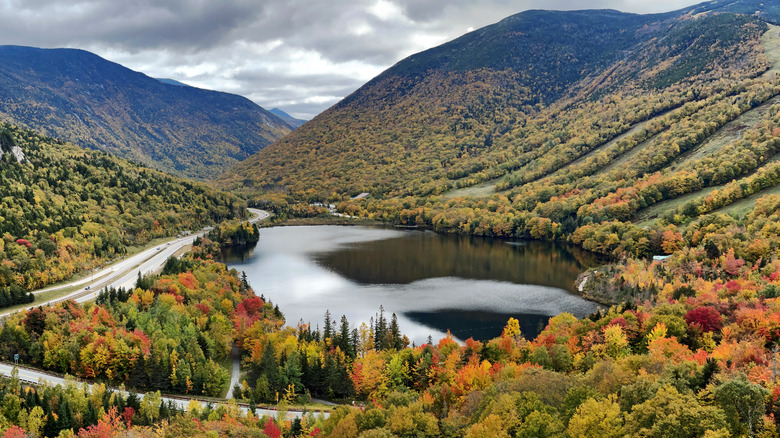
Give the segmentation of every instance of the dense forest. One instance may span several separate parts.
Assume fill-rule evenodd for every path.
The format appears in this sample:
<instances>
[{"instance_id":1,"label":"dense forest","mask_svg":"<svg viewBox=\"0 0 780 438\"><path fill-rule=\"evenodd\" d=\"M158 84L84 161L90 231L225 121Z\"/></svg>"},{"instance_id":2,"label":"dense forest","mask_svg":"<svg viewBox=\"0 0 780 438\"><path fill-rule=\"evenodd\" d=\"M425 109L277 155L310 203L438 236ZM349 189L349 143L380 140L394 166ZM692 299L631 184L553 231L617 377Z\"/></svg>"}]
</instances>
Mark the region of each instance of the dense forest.
<instances>
[{"instance_id":1,"label":"dense forest","mask_svg":"<svg viewBox=\"0 0 780 438\"><path fill-rule=\"evenodd\" d=\"M149 389L186 394L202 394L219 397L228 379L228 373L218 364L228 358L235 338L234 334L241 309L251 307L255 313L266 308L248 286L221 264L206 260L186 258L181 260L172 258L165 266L161 276L140 278L133 291L117 290L102 291L95 303L82 306L70 301L51 306L37 307L8 317L0 333L0 357L8 361L17 353L22 362L50 370L137 389ZM267 315L278 326L277 316L272 307Z\"/></svg>"},{"instance_id":2,"label":"dense forest","mask_svg":"<svg viewBox=\"0 0 780 438\"><path fill-rule=\"evenodd\" d=\"M156 238L173 236L185 230L194 230L229 219L245 215L243 203L233 196L218 192L202 184L183 180L118 159L103 152L86 150L5 123L0 128L7 149L16 145L27 158L20 162L10 153L4 154L0 160L0 303L12 304L15 296L21 301L28 298L25 292L67 279L77 272L97 267L126 253L130 247L141 246Z\"/></svg>"},{"instance_id":3,"label":"dense forest","mask_svg":"<svg viewBox=\"0 0 780 438\"><path fill-rule=\"evenodd\" d=\"M338 320L325 311L321 331L308 324L286 325L281 310L253 292L235 271L229 271L198 249L181 260L171 259L160 277L140 279L134 292L110 291L96 303L83 306L70 302L16 314L0 333L0 350L5 357L12 351L25 351L25 359L46 367L134 387L183 393L214 392L227 378L214 361L226 355L233 340L241 348L246 377L232 392L251 407L270 404L280 408L318 396L357 402L334 409L328 418L309 416L297 419L259 417L239 411L234 404L205 409L192 405L187 413L173 411L154 394L143 399L114 396L101 387L88 391L74 387L19 390L19 381L0 381L0 402L5 434L35 432L50 436L69 427L85 436L118 436L130 430L137 436L152 434L151 424L164 434L249 436L418 437L597 437L681 437L776 436L778 421L777 343L780 337L780 262L775 251L762 258L752 251L780 230L780 195L764 196L743 219L710 214L674 240L678 248L665 260L626 258L589 273L588 286L616 291L611 299L624 301L579 320L566 313L552 318L537 338L525 338L516 319L510 319L500 337L482 342L469 339L460 345L449 336L420 346L410 345L394 318L379 310L370 323L354 327L343 317ZM37 395L68 393L62 398ZM198 327L209 334L201 338Z\"/></svg>"}]
</instances>

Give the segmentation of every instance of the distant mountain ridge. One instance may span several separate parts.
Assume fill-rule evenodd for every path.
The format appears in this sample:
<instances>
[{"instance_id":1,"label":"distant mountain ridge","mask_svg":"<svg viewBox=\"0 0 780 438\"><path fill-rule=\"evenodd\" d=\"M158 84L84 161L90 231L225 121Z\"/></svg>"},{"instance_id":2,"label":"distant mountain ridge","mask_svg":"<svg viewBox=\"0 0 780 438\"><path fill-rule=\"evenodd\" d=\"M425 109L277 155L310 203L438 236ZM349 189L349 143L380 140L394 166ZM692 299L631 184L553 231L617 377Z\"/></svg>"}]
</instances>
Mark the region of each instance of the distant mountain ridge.
<instances>
[{"instance_id":1,"label":"distant mountain ridge","mask_svg":"<svg viewBox=\"0 0 780 438\"><path fill-rule=\"evenodd\" d=\"M169 78L155 78L159 81L166 84L177 86L190 86L186 84Z\"/></svg>"},{"instance_id":2,"label":"distant mountain ridge","mask_svg":"<svg viewBox=\"0 0 780 438\"><path fill-rule=\"evenodd\" d=\"M291 116L282 110L278 108L271 108L270 112L276 115L282 119L295 128L299 127L304 124L307 120L298 119Z\"/></svg>"},{"instance_id":3,"label":"distant mountain ridge","mask_svg":"<svg viewBox=\"0 0 780 438\"><path fill-rule=\"evenodd\" d=\"M166 83L131 70L86 51L73 49L44 49L16 46L0 46L0 118L39 130L48 135L86 147L103 150L118 156L178 175L201 179L208 179L249 156L289 132L292 128L288 123L245 98L237 95Z\"/></svg>"}]
</instances>

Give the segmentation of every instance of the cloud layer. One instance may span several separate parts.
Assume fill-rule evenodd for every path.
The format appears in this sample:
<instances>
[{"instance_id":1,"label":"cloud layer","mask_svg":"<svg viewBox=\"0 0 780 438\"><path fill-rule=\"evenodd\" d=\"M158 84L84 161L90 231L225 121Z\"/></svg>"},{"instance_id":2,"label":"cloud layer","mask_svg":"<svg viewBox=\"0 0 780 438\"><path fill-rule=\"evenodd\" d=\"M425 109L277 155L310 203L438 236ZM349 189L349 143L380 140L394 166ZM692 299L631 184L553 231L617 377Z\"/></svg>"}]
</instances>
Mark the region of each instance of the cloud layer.
<instances>
[{"instance_id":1,"label":"cloud layer","mask_svg":"<svg viewBox=\"0 0 780 438\"><path fill-rule=\"evenodd\" d=\"M527 9L591 9L608 8L637 13L663 12L698 3L694 0L525 0L489 0L478 2L471 0L233 0L141 0L134 2L119 2L110 0L0 0L0 43L45 47L67 47L82 48L151 76L171 78L196 86L244 95L266 108L280 107L294 116L308 119L330 106L391 65L407 56L450 40L470 30L490 24Z\"/></svg>"}]
</instances>

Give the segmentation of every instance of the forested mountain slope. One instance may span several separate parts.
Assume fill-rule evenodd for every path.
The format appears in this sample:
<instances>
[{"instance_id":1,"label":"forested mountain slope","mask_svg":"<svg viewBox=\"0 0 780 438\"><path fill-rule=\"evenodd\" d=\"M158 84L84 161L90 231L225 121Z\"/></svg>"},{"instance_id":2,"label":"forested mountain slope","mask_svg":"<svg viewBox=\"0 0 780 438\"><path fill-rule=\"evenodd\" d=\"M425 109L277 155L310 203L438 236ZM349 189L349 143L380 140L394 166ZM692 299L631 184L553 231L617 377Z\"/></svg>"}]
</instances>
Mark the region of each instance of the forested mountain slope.
<instances>
[{"instance_id":1,"label":"forested mountain slope","mask_svg":"<svg viewBox=\"0 0 780 438\"><path fill-rule=\"evenodd\" d=\"M256 152L291 130L287 123L249 100L236 95L165 83L106 60L86 51L69 49L42 49L14 46L0 46L0 118L88 148L97 149L181 176L206 179Z\"/></svg>"},{"instance_id":2,"label":"forested mountain slope","mask_svg":"<svg viewBox=\"0 0 780 438\"><path fill-rule=\"evenodd\" d=\"M26 158L20 161L12 154L4 154L0 160L0 297L0 307L9 304L8 299L29 290L67 279L74 273L95 267L126 252L129 246L144 244L154 238L171 236L185 230L195 230L207 225L243 215L243 204L234 197L213 190L203 184L179 179L114 157L102 151L92 151L58 141L12 125L2 124L0 130L1 149L18 148Z\"/></svg>"},{"instance_id":3,"label":"forested mountain slope","mask_svg":"<svg viewBox=\"0 0 780 438\"><path fill-rule=\"evenodd\" d=\"M767 17L777 17L775 9L751 1L731 3L726 9L714 3L666 14L639 15L608 11L527 11L403 60L289 136L242 163L221 177L221 186L252 193L270 190L346 195L368 192L376 196L431 195L505 176L498 190L521 183L517 179L530 165L540 177L580 157L644 121L689 103L701 103L724 92L735 97L735 84L761 75L770 65L759 40L768 29ZM739 6L763 11L757 16L730 13Z\"/></svg>"}]
</instances>

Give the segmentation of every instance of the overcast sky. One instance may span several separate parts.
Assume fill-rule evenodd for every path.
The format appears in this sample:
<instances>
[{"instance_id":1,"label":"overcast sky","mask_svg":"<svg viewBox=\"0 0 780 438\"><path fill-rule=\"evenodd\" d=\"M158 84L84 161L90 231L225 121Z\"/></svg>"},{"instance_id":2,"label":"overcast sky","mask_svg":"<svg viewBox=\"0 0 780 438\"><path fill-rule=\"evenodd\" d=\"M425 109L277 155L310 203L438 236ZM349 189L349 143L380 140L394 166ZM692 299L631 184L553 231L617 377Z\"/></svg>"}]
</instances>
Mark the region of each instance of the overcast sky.
<instances>
[{"instance_id":1,"label":"overcast sky","mask_svg":"<svg viewBox=\"0 0 780 438\"><path fill-rule=\"evenodd\" d=\"M71 47L84 49L154 77L172 78L195 86L244 95L267 109L278 107L297 117L308 119L332 105L387 68L409 55L456 38L470 30L490 24L527 9L582 9L607 8L640 13L669 11L701 2L696 0L300 0L139 0L131 2L114 0L0 0L0 43L44 47Z\"/></svg>"}]
</instances>

